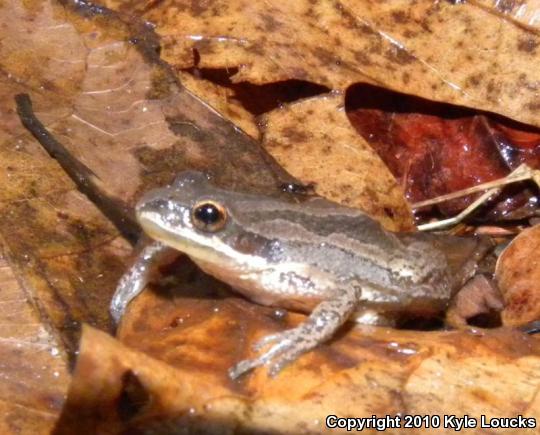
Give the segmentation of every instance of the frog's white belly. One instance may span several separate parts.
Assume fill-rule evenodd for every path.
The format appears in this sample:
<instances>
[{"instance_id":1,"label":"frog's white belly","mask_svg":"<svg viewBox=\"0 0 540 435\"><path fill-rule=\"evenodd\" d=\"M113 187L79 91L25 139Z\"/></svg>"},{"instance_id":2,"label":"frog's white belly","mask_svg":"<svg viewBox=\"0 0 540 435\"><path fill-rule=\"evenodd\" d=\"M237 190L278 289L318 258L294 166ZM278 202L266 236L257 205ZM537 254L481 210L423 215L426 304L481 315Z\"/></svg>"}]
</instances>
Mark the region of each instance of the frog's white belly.
<instances>
[{"instance_id":1,"label":"frog's white belly","mask_svg":"<svg viewBox=\"0 0 540 435\"><path fill-rule=\"evenodd\" d=\"M332 297L336 284L331 274L316 270L303 264L295 263L287 263L258 268L238 267L232 270L222 267L217 267L210 263L194 259L196 263L203 271L228 284L241 293L247 298L262 305L279 307L309 313L321 301Z\"/></svg>"},{"instance_id":2,"label":"frog's white belly","mask_svg":"<svg viewBox=\"0 0 540 435\"><path fill-rule=\"evenodd\" d=\"M352 284L340 281L331 274L304 264L291 262L280 264L268 265L264 267L252 268L235 264L229 268L194 259L197 264L203 271L228 284L248 299L261 305L278 307L300 312L309 313L323 300L332 298L336 290L340 286ZM377 288L365 283L355 283L363 290L354 317L356 322L364 324L390 325L396 313L405 311L421 313L438 311L449 299L449 295L443 294L439 305L435 300L430 299L431 308L427 306L420 296L425 295L425 291L420 291L417 296L412 289L409 293L404 290L393 292L387 289Z\"/></svg>"}]
</instances>

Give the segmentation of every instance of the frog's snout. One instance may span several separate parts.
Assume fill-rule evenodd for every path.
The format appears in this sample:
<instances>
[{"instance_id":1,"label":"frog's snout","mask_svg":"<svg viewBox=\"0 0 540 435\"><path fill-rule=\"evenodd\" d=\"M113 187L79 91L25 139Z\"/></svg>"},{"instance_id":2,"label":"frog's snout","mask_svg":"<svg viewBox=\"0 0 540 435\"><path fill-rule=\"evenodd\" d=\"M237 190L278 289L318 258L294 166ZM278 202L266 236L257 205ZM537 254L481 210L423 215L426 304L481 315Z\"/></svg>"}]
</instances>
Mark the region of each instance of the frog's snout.
<instances>
[{"instance_id":1,"label":"frog's snout","mask_svg":"<svg viewBox=\"0 0 540 435\"><path fill-rule=\"evenodd\" d=\"M161 211L166 209L167 205L167 201L162 198L156 197L147 193L140 198L135 207L135 213L138 220L143 215L148 212L155 211Z\"/></svg>"},{"instance_id":2,"label":"frog's snout","mask_svg":"<svg viewBox=\"0 0 540 435\"><path fill-rule=\"evenodd\" d=\"M148 212L153 212L162 213L166 212L171 209L174 202L170 196L169 192L168 192L163 189L154 189L156 190L151 190L143 195L138 201L135 207L135 212L138 218L142 214Z\"/></svg>"}]
</instances>

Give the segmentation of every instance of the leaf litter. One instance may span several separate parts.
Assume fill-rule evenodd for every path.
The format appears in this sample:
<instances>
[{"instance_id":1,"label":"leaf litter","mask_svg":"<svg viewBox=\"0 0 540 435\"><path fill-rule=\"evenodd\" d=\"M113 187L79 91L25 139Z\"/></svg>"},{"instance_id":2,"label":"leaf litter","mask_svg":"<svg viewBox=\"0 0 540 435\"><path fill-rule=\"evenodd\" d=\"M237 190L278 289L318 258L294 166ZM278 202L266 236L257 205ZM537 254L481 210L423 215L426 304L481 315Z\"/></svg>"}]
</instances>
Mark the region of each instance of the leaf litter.
<instances>
[{"instance_id":1,"label":"leaf litter","mask_svg":"<svg viewBox=\"0 0 540 435\"><path fill-rule=\"evenodd\" d=\"M511 330L464 332L420 332L379 329L355 330L309 354L274 381L268 381L262 370L238 386L225 378L226 368L245 355L249 344L267 332L298 323L303 317L294 313L283 319L272 311L229 296L229 290L179 258L179 276L148 291L135 301L118 334L129 350L103 333L84 327L75 376L57 432L98 427L104 434L145 428L168 434L187 426L217 431L223 429L301 431L320 429L329 408L344 415L452 410L458 413L488 411L492 416L521 412L540 415L535 387L538 383L538 340ZM22 6L14 1L4 8L14 26L25 24L26 33L9 30L1 60L4 102L21 92L31 92L37 114L54 136L103 183L103 194L131 205L144 190L169 182L176 172L188 167L214 172L220 185L271 193L280 184L294 181L248 137L178 85L169 68L155 57L157 45L152 33L106 10L78 3L76 10L43 0ZM263 18L254 5L230 4L222 8L244 7L251 22L233 28L245 32L237 37L226 22L239 16L205 7L188 20L192 4L158 2L144 17L165 17L164 25L153 19L162 44L161 55L178 70L194 68L194 49L199 57L197 68L239 68L233 80L260 84L293 79L308 80L339 91L360 80L436 100L492 111L522 122L536 123L533 101L536 97L534 33L475 5L421 2L415 8L397 0L379 9L362 1L362 16L350 13L352 2L317 4L311 15L293 14L288 8L305 11L305 4L276 5ZM83 321L108 330L107 304L119 275L128 263L131 249L105 215L76 190L72 182L19 125L12 106L0 119L0 144L8 188L3 191L5 211L0 226L12 263L31 285L30 291L49 325L72 350L75 339L70 322ZM267 149L283 149L299 135L277 119L288 113L296 130L304 110L315 108L315 115L327 116L329 132L337 123L342 140L355 147L351 155L365 154L367 162L375 164L375 155L344 121L344 103L334 94L299 102L264 115ZM386 182L365 203L361 187L349 198L344 190L318 180L315 187L326 194L335 190L335 198L387 216L387 225L405 228L407 203L397 201L399 189L386 174ZM309 44L252 37L249 26L288 26L308 41L331 40L320 23L337 23L349 16L352 27L327 26L345 36L365 34L366 40L350 38L350 49L316 53ZM429 59L430 70L424 62L433 46L418 29L424 25L451 47L462 24L475 42L484 41L491 54L457 66L445 59ZM317 154L324 151L324 130L308 129ZM511 58L516 68L509 74L510 61L502 55L521 40L524 51ZM486 30L496 24L504 29L496 49ZM309 185L315 175L296 163L300 181ZM255 122L248 112L236 110L253 136ZM332 151L333 163L341 168L347 155ZM456 90L440 72L451 74L460 86ZM483 78L474 84L469 67ZM96 385L104 385L103 395L92 394ZM373 47L371 64L361 57L370 51ZM495 54L499 67L487 69ZM405 38L397 46L387 36ZM236 97L229 91L221 101ZM221 90L207 85L215 96ZM364 178L353 172L351 181ZM510 377L491 375L510 372Z\"/></svg>"}]
</instances>

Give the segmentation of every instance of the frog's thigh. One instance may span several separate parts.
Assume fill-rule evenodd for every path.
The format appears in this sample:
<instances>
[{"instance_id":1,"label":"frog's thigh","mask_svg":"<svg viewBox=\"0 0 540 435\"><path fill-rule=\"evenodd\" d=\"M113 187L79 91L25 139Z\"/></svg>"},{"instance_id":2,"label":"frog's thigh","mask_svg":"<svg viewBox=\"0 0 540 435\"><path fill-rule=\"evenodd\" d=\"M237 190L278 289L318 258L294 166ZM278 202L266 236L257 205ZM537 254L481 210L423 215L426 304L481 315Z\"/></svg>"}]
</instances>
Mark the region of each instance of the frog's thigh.
<instances>
[{"instance_id":1,"label":"frog's thigh","mask_svg":"<svg viewBox=\"0 0 540 435\"><path fill-rule=\"evenodd\" d=\"M153 274L164 258L170 255L172 249L158 242L154 242L143 249L136 261L125 274L121 278L111 301L110 308L110 313L115 322L118 323L129 303L142 292L150 280Z\"/></svg>"}]
</instances>

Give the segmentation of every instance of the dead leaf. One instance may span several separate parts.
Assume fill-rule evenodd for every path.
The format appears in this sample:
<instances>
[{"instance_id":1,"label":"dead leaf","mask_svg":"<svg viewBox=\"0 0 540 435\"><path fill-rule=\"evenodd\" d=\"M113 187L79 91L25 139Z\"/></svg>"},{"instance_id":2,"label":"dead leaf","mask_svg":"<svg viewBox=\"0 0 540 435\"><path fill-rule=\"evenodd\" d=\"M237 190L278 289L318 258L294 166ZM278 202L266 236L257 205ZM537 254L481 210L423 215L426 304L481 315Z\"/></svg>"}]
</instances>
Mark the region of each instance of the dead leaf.
<instances>
[{"instance_id":1,"label":"dead leaf","mask_svg":"<svg viewBox=\"0 0 540 435\"><path fill-rule=\"evenodd\" d=\"M521 25L529 26L531 30L539 31L540 23L538 16L538 10L540 7L540 1L536 0L503 1L499 0L471 0L470 2L486 9L489 13L496 14L503 14L510 18L511 18Z\"/></svg>"},{"instance_id":2,"label":"dead leaf","mask_svg":"<svg viewBox=\"0 0 540 435\"><path fill-rule=\"evenodd\" d=\"M318 2L315 6L296 2L294 6L270 3L248 5L241 2L219 6L171 0L163 2L147 2L144 7L144 17L155 23L164 43L163 57L180 69L199 72L212 67L230 71L232 81L243 82L245 87L294 79L308 80L335 89L343 89L357 82L366 82L431 99L467 105L523 119L524 100L516 110L509 107L520 100L519 96L525 92L532 108L538 101L538 81L529 68L539 59L533 54L536 32L520 25L499 11L503 6L462 2L417 2L413 5L400 1L376 5L358 0L338 3ZM403 158L404 150L396 151L403 167L396 168L389 144L373 144L398 179L402 179L408 198L413 202L435 197L503 176L509 173L503 158L511 157L514 163L538 161L538 151L512 152L506 143L499 144L500 154L487 146L492 132L477 133L467 120L447 120L442 142L457 142L458 146L444 147L441 152L430 148L424 158ZM517 219L529 216L535 211L535 195L530 192L514 194L515 189L509 189L486 218ZM470 197L440 205L445 215L455 215L475 198ZM334 192L342 190L344 183L335 183L335 178L320 178L318 192ZM427 137L415 137L413 148L420 148L431 143L433 131L426 131ZM435 118L428 119L418 116L418 124L446 123ZM445 50L456 50L455 62L439 54ZM474 135L465 145L460 135L463 128ZM108 5L125 11L124 3L111 0ZM515 60L528 75L516 76ZM244 95L242 101L246 108L255 97ZM490 25L502 36L494 42ZM289 160L282 150L278 158L282 163ZM323 48L332 40L332 51ZM363 167L354 170L362 178ZM475 44L470 44L470 33L474 34ZM365 135L371 143L378 138ZM211 74L210 80L216 80L216 74ZM402 96L394 94L393 98L399 100ZM532 46L527 55L527 44Z\"/></svg>"},{"instance_id":3,"label":"dead leaf","mask_svg":"<svg viewBox=\"0 0 540 435\"><path fill-rule=\"evenodd\" d=\"M497 262L495 274L500 289L505 301L505 308L502 314L503 325L518 326L540 319L540 258L538 254L540 250L540 224L525 230L517 236L503 252Z\"/></svg>"},{"instance_id":4,"label":"dead leaf","mask_svg":"<svg viewBox=\"0 0 540 435\"><path fill-rule=\"evenodd\" d=\"M0 313L0 354L2 355L0 369L0 432L5 434L18 433L49 434L61 411L70 378L68 371L66 355L57 336L48 329L48 325L41 319L33 308L29 295L17 279L17 273L7 264L3 245L0 260L0 305L2 309Z\"/></svg>"},{"instance_id":5,"label":"dead leaf","mask_svg":"<svg viewBox=\"0 0 540 435\"><path fill-rule=\"evenodd\" d=\"M361 85L349 89L346 101L348 117L354 127L377 152L404 188L407 198L413 203L434 198L492 180L501 179L525 162L532 168L540 168L540 130L504 119L453 106L420 99L371 86ZM487 221L521 219L533 215L537 210L537 190L518 185L509 188L484 208L481 218ZM438 207L443 214L450 216L457 214L474 201L478 195L469 195L462 198L442 203Z\"/></svg>"},{"instance_id":6,"label":"dead leaf","mask_svg":"<svg viewBox=\"0 0 540 435\"><path fill-rule=\"evenodd\" d=\"M456 294L446 312L446 323L455 328L468 328L467 320L479 315L488 315L494 312L499 312L503 310L504 304L501 296L495 284L483 275L476 275L466 283L462 289Z\"/></svg>"},{"instance_id":7,"label":"dead leaf","mask_svg":"<svg viewBox=\"0 0 540 435\"><path fill-rule=\"evenodd\" d=\"M70 386L69 399L54 434L89 433L113 434L131 430L136 428L157 426L161 431L154 433L175 433L172 423L179 429L186 430L183 420L193 415L191 409L204 412L203 403L212 414L211 400L213 395L222 396L228 392L205 379L195 376L189 376L180 381L178 370L169 365L126 347L107 334L87 326L83 330L79 357L74 376L77 380ZM174 421L161 419L172 415L178 420ZM202 424L206 426L212 424L203 420ZM234 421L234 413L228 417Z\"/></svg>"},{"instance_id":8,"label":"dead leaf","mask_svg":"<svg viewBox=\"0 0 540 435\"><path fill-rule=\"evenodd\" d=\"M401 190L390 172L373 150L353 129L348 121L342 101L342 95L334 94L307 99L272 111L261 120L263 127L263 146L291 174L306 184L313 183L317 194L342 204L360 209L393 231L409 231L414 229L410 209Z\"/></svg>"},{"instance_id":9,"label":"dead leaf","mask_svg":"<svg viewBox=\"0 0 540 435\"><path fill-rule=\"evenodd\" d=\"M536 29L525 27L489 5L478 5L473 2L448 2L425 0L413 2L397 0L382 3L361 0L276 2L252 2L244 0L223 3L174 0L135 4L116 0L108 0L107 6L130 13L146 11L142 17L154 23L163 43L163 58L180 69L195 66L202 68L239 68L232 80L259 84L294 79L309 81L326 86L331 89L342 90L357 82L369 83L413 95L494 112L530 124L539 125L539 81L536 72L540 70L540 57L536 54L539 41ZM532 2L529 6L533 14L536 7Z\"/></svg>"},{"instance_id":10,"label":"dead leaf","mask_svg":"<svg viewBox=\"0 0 540 435\"><path fill-rule=\"evenodd\" d=\"M214 109L218 111L221 115L232 122L241 129L248 135L256 140L260 140L260 132L257 126L254 115L245 109L234 97L234 91L225 87L217 85L208 80L203 79L179 70L178 74L180 78L182 85L192 93L208 104Z\"/></svg>"}]
</instances>

